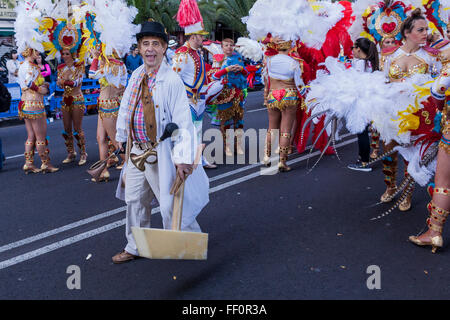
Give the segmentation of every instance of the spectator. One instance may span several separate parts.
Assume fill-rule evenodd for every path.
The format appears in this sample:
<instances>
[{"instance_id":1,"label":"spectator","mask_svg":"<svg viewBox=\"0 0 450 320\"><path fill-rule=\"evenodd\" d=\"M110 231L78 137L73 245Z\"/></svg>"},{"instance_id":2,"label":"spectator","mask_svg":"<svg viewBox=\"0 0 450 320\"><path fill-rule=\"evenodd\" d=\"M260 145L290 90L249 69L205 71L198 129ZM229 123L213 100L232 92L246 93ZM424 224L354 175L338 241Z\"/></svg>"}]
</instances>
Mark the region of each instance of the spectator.
<instances>
[{"instance_id":1,"label":"spectator","mask_svg":"<svg viewBox=\"0 0 450 320\"><path fill-rule=\"evenodd\" d=\"M138 48L136 47L134 48L133 49L132 54L127 56L126 61L126 65L128 73L132 73L133 71L143 64L143 62L142 57L138 54L139 52Z\"/></svg>"},{"instance_id":2,"label":"spectator","mask_svg":"<svg viewBox=\"0 0 450 320\"><path fill-rule=\"evenodd\" d=\"M11 95L6 87L0 82L0 112L5 112L9 110L10 106L11 99ZM1 170L3 166L3 162L5 159L5 157L2 151L2 141L0 137L0 170Z\"/></svg>"},{"instance_id":3,"label":"spectator","mask_svg":"<svg viewBox=\"0 0 450 320\"><path fill-rule=\"evenodd\" d=\"M176 48L178 44L175 40L174 41L173 39L169 41L168 48L166 54L169 64L172 65L172 60L175 54Z\"/></svg>"},{"instance_id":4,"label":"spectator","mask_svg":"<svg viewBox=\"0 0 450 320\"><path fill-rule=\"evenodd\" d=\"M16 50L12 50L10 54L10 60L7 61L6 66L8 70L8 82L11 83L17 83L18 81L17 76L18 78L18 72L20 64L18 60L17 61L18 55Z\"/></svg>"},{"instance_id":5,"label":"spectator","mask_svg":"<svg viewBox=\"0 0 450 320\"><path fill-rule=\"evenodd\" d=\"M36 63L39 67L41 72L42 77L46 78L45 79L45 82L51 82L51 70L49 64L46 63L42 56L43 55L39 55L37 59L36 58Z\"/></svg>"}]
</instances>

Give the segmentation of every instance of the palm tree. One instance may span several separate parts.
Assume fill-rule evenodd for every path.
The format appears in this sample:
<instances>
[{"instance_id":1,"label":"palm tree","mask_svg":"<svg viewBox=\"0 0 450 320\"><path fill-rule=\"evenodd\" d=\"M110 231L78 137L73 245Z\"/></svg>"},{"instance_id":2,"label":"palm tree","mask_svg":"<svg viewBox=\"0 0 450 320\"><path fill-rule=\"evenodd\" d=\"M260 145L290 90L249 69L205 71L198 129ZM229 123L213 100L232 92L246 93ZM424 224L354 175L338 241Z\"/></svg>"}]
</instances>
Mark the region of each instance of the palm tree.
<instances>
[{"instance_id":1,"label":"palm tree","mask_svg":"<svg viewBox=\"0 0 450 320\"><path fill-rule=\"evenodd\" d=\"M135 6L138 10L138 13L135 19L134 23L138 24L148 20L148 19L152 19L161 23L165 26L168 32L174 32L177 26L177 23L174 17L177 13L179 1L175 0L127 0L127 4Z\"/></svg>"},{"instance_id":2,"label":"palm tree","mask_svg":"<svg viewBox=\"0 0 450 320\"><path fill-rule=\"evenodd\" d=\"M248 35L247 29L245 25L241 20L243 17L248 16L250 10L256 1L257 0L217 0L217 16L218 16L217 20L231 29L236 32L244 36Z\"/></svg>"},{"instance_id":3,"label":"palm tree","mask_svg":"<svg viewBox=\"0 0 450 320\"><path fill-rule=\"evenodd\" d=\"M246 26L242 23L241 18L247 16L251 8L257 0L198 0L198 5L204 21L205 30L210 32L215 31L216 23L220 22L234 31L243 35L247 34ZM174 32L178 25L175 18L179 6L180 0L127 0L127 3L136 7L139 12L135 19L134 23L139 24L151 18L156 21L160 22L167 28L168 32Z\"/></svg>"},{"instance_id":4,"label":"palm tree","mask_svg":"<svg viewBox=\"0 0 450 320\"><path fill-rule=\"evenodd\" d=\"M205 30L209 32L213 32L215 29L218 16L217 13L217 1L215 0L199 0L198 3L199 9L202 15Z\"/></svg>"}]
</instances>

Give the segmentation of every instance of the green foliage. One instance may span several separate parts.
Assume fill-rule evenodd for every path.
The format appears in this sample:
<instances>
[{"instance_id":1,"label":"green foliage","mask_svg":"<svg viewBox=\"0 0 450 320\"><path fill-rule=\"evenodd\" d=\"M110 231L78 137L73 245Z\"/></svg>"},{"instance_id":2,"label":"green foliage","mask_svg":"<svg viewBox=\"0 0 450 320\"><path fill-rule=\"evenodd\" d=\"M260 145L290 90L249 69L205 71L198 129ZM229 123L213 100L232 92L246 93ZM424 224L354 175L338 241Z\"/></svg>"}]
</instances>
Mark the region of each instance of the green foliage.
<instances>
[{"instance_id":1,"label":"green foliage","mask_svg":"<svg viewBox=\"0 0 450 320\"><path fill-rule=\"evenodd\" d=\"M178 9L179 1L175 0L127 0L127 4L135 6L138 10L138 13L135 19L134 23L139 24L150 19L152 19L161 23L166 27L168 32L174 32L176 28L177 24L175 17Z\"/></svg>"},{"instance_id":2,"label":"green foliage","mask_svg":"<svg viewBox=\"0 0 450 320\"><path fill-rule=\"evenodd\" d=\"M210 32L214 31L217 22L221 23L234 31L243 35L247 34L246 26L242 23L241 19L246 16L256 0L198 0L198 5L203 17L205 30ZM167 28L168 32L175 32L177 25L175 17L179 6L180 0L127 0L128 4L136 7L139 12L134 22L138 24L148 20L150 18L161 23Z\"/></svg>"},{"instance_id":3,"label":"green foliage","mask_svg":"<svg viewBox=\"0 0 450 320\"><path fill-rule=\"evenodd\" d=\"M250 10L256 1L257 0L217 0L217 20L234 31L244 36L248 34L245 24L240 20L244 17L248 15Z\"/></svg>"}]
</instances>

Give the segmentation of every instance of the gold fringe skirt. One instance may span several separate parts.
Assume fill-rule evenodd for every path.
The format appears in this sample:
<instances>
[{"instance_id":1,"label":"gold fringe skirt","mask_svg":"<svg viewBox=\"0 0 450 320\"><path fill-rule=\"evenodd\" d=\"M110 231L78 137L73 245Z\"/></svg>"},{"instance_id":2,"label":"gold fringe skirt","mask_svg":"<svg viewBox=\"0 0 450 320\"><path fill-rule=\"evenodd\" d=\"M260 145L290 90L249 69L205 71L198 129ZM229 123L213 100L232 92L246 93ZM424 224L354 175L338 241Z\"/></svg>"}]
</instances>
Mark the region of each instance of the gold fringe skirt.
<instances>
[{"instance_id":1,"label":"gold fringe skirt","mask_svg":"<svg viewBox=\"0 0 450 320\"><path fill-rule=\"evenodd\" d=\"M33 120L35 119L46 118L45 106L44 105L42 101L22 101L20 102L19 113L19 118L22 119L29 119Z\"/></svg>"},{"instance_id":2,"label":"gold fringe skirt","mask_svg":"<svg viewBox=\"0 0 450 320\"><path fill-rule=\"evenodd\" d=\"M120 107L120 103L118 98L114 98L112 99L98 99L97 103L98 105L98 109L99 115L101 119L106 118L117 118Z\"/></svg>"},{"instance_id":3,"label":"gold fringe skirt","mask_svg":"<svg viewBox=\"0 0 450 320\"><path fill-rule=\"evenodd\" d=\"M61 108L62 110L67 112L71 112L75 109L78 109L83 111L84 113L85 107L85 101L84 97L81 93L80 95L71 96L69 95L67 96L63 95L63 98L61 102Z\"/></svg>"},{"instance_id":4,"label":"gold fringe skirt","mask_svg":"<svg viewBox=\"0 0 450 320\"><path fill-rule=\"evenodd\" d=\"M217 117L219 120L226 121L232 119L243 119L244 111L243 106L242 108L240 99L234 99L232 102L232 106L228 108L222 110L218 110Z\"/></svg>"},{"instance_id":5,"label":"gold fringe skirt","mask_svg":"<svg viewBox=\"0 0 450 320\"><path fill-rule=\"evenodd\" d=\"M288 89L270 90L270 91L267 97L267 103L266 105L268 109L277 109L282 111L289 107L293 106L298 107L300 106L301 99L296 88L288 88Z\"/></svg>"}]
</instances>

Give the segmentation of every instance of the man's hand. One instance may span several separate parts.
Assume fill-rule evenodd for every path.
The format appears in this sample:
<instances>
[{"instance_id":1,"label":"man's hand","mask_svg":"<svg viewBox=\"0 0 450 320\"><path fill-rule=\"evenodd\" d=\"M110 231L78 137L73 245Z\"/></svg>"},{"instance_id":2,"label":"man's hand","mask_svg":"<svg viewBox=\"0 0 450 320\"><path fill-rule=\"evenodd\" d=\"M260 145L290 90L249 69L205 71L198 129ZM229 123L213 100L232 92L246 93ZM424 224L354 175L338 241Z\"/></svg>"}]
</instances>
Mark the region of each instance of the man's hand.
<instances>
[{"instance_id":1,"label":"man's hand","mask_svg":"<svg viewBox=\"0 0 450 320\"><path fill-rule=\"evenodd\" d=\"M176 166L177 176L183 181L191 174L192 174L193 169L193 165L191 164L176 164Z\"/></svg>"},{"instance_id":2,"label":"man's hand","mask_svg":"<svg viewBox=\"0 0 450 320\"><path fill-rule=\"evenodd\" d=\"M192 173L193 169L193 165L187 164L176 164L176 172L177 170L176 178L171 188L170 193L172 195L176 194L179 190L181 186L189 175Z\"/></svg>"}]
</instances>

